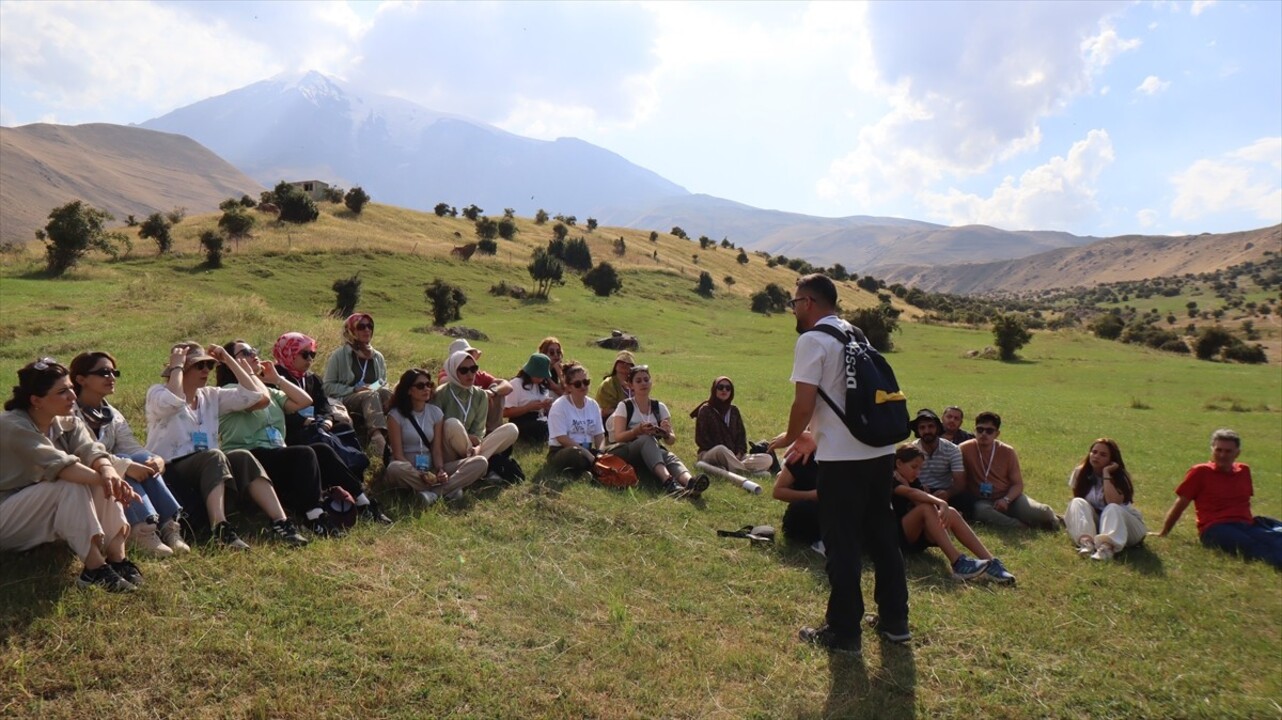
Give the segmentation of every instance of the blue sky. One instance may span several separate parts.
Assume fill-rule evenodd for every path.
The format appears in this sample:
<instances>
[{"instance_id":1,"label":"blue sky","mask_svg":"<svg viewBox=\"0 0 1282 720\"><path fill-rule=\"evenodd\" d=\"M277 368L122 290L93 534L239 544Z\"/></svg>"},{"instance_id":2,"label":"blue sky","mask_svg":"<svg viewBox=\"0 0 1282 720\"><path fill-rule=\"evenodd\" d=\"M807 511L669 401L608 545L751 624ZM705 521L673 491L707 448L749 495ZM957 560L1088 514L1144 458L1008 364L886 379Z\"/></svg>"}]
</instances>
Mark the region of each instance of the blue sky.
<instances>
[{"instance_id":1,"label":"blue sky","mask_svg":"<svg viewBox=\"0 0 1282 720\"><path fill-rule=\"evenodd\" d=\"M905 217L954 225L981 223L1008 229L1062 230L1084 235L1171 234L1244 230L1282 222L1282 2L715 3L255 2L1 2L0 7L0 124L138 122L285 71L319 70L373 91L398 95L439 111L461 114L534 138L579 137L607 148L690 189L763 207L830 216L865 214Z\"/></svg>"}]
</instances>

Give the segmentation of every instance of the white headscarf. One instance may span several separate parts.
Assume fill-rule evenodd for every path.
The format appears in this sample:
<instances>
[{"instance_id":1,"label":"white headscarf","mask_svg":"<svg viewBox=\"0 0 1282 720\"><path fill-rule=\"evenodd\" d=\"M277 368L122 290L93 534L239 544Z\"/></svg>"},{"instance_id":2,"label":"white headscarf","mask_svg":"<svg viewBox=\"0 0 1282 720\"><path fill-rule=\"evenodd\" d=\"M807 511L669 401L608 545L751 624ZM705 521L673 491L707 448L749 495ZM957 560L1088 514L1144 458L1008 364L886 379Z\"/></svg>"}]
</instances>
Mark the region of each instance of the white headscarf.
<instances>
[{"instance_id":1,"label":"white headscarf","mask_svg":"<svg viewBox=\"0 0 1282 720\"><path fill-rule=\"evenodd\" d=\"M453 353L449 356L445 363L445 370L447 378L450 383L461 387L465 387L459 379L457 371L460 366L466 361L471 361L472 357L468 352L459 350Z\"/></svg>"}]
</instances>

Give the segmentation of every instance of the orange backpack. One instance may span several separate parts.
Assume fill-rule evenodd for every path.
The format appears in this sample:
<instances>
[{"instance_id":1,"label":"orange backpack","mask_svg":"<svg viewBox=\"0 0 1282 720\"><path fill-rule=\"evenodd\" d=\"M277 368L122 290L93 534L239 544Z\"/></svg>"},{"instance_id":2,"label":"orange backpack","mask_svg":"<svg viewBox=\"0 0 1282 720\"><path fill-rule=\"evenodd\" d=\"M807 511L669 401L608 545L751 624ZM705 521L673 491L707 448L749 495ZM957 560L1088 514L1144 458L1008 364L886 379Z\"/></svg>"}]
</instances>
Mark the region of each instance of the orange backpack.
<instances>
[{"instance_id":1,"label":"orange backpack","mask_svg":"<svg viewBox=\"0 0 1282 720\"><path fill-rule=\"evenodd\" d=\"M632 487L638 484L638 477L633 467L620 457L607 454L599 455L594 463L593 474L599 483L608 487Z\"/></svg>"}]
</instances>

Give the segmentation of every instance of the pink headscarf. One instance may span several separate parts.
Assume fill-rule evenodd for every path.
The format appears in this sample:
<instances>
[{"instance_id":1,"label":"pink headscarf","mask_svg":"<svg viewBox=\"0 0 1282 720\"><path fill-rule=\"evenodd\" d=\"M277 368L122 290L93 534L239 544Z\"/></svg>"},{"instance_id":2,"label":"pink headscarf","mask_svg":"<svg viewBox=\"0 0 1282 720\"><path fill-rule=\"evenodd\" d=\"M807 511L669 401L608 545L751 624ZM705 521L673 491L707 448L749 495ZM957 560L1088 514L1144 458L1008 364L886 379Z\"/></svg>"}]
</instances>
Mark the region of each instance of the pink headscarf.
<instances>
[{"instance_id":1,"label":"pink headscarf","mask_svg":"<svg viewBox=\"0 0 1282 720\"><path fill-rule=\"evenodd\" d=\"M372 328L374 321L372 316L366 313L354 313L345 320L342 334L345 342L350 345L359 350L363 350L370 345L360 346L356 338L356 325L363 321L368 321Z\"/></svg>"},{"instance_id":2,"label":"pink headscarf","mask_svg":"<svg viewBox=\"0 0 1282 720\"><path fill-rule=\"evenodd\" d=\"M285 369L289 375L298 380L302 379L303 373L296 370L293 363L300 353L307 350L315 351L316 347L315 340L301 333L295 332L287 332L279 337L272 349L272 353L276 363Z\"/></svg>"}]
</instances>

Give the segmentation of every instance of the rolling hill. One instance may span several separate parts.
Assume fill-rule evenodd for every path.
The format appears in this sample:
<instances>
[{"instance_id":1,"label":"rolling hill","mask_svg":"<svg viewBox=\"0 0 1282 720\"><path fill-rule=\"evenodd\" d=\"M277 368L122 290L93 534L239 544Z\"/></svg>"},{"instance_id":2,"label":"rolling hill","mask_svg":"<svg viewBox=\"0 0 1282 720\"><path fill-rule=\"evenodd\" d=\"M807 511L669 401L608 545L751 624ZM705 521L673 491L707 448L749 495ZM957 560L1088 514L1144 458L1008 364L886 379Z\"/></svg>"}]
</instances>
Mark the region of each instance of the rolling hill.
<instances>
[{"instance_id":1,"label":"rolling hill","mask_svg":"<svg viewBox=\"0 0 1282 720\"><path fill-rule=\"evenodd\" d=\"M224 198L250 193L256 197L262 186L193 140L180 135L110 124L90 124L75 126L34 124L15 128L0 128L0 242L25 242L33 239L35 230L43 226L51 209L76 198L113 213L120 221L130 214L141 216L182 206L193 212L211 212Z\"/></svg>"}]
</instances>

